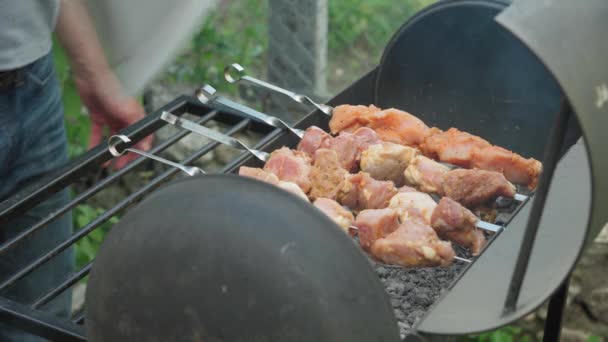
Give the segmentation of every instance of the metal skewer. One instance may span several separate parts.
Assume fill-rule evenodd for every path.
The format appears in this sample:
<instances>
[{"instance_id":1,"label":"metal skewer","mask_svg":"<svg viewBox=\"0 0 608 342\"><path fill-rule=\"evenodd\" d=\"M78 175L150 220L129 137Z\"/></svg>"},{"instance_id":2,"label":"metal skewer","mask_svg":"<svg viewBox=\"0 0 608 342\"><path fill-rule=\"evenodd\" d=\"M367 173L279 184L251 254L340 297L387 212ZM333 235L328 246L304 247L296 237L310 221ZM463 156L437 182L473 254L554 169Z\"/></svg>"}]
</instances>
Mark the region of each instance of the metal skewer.
<instances>
[{"instance_id":1,"label":"metal skewer","mask_svg":"<svg viewBox=\"0 0 608 342\"><path fill-rule=\"evenodd\" d=\"M245 74L245 70L241 65L234 63L224 68L224 77L228 83L235 83L244 80L258 86L287 96L299 103L305 104L307 103L314 106L325 114L331 116L333 112L333 107L323 104L317 103L307 96L299 94L293 92L279 87L264 81L252 77Z\"/></svg>"},{"instance_id":2,"label":"metal skewer","mask_svg":"<svg viewBox=\"0 0 608 342\"><path fill-rule=\"evenodd\" d=\"M108 149L111 154L116 157L123 155L127 151L135 153L171 166L179 169L190 176L193 176L199 174L204 174L204 171L197 167L187 166L177 163L171 161L146 152L137 149L129 148L125 148L121 151L118 150L118 145L123 144L127 144L131 142L131 141L127 136L123 135L112 135L108 140Z\"/></svg>"},{"instance_id":3,"label":"metal skewer","mask_svg":"<svg viewBox=\"0 0 608 342\"><path fill-rule=\"evenodd\" d=\"M471 263L471 260L464 258L456 256L454 256L454 259L458 261L460 261L466 263Z\"/></svg>"},{"instance_id":4,"label":"metal skewer","mask_svg":"<svg viewBox=\"0 0 608 342\"><path fill-rule=\"evenodd\" d=\"M282 120L276 117L265 114L221 96L216 95L216 89L207 84L196 91L195 96L203 103L207 103L212 102L236 111L241 113L274 127L288 130L300 138L304 136L304 131L293 127Z\"/></svg>"},{"instance_id":5,"label":"metal skewer","mask_svg":"<svg viewBox=\"0 0 608 342\"><path fill-rule=\"evenodd\" d=\"M269 154L263 151L252 149L239 140L208 128L188 120L179 117L168 112L164 111L161 115L161 119L173 125L204 136L220 143L231 146L235 148L248 151L250 153L260 160L265 162L269 159Z\"/></svg>"}]
</instances>

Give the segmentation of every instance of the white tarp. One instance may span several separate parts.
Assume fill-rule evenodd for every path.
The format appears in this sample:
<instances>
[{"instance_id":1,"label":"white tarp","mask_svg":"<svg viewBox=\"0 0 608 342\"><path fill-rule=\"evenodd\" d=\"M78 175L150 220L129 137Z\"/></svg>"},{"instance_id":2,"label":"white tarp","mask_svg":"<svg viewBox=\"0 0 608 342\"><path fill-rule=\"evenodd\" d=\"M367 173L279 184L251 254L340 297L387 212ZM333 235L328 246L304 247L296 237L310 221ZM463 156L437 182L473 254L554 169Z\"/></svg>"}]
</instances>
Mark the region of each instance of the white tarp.
<instances>
[{"instance_id":1,"label":"white tarp","mask_svg":"<svg viewBox=\"0 0 608 342\"><path fill-rule=\"evenodd\" d=\"M88 0L86 2L107 56L116 73L123 83L126 91L132 95L140 93L148 82L171 61L201 25L206 17L216 4L217 0L178 0L174 1L154 0Z\"/></svg>"}]
</instances>

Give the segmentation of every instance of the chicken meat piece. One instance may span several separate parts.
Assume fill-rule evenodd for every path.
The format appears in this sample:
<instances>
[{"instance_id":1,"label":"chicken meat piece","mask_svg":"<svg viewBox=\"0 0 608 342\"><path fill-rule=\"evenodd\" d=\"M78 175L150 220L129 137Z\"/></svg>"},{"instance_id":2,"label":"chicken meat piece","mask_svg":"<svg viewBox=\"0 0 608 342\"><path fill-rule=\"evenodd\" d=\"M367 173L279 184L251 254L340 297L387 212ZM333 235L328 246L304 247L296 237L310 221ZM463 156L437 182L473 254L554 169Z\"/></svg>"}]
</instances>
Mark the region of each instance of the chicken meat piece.
<instances>
[{"instance_id":1,"label":"chicken meat piece","mask_svg":"<svg viewBox=\"0 0 608 342\"><path fill-rule=\"evenodd\" d=\"M268 172L272 173L277 176L281 180L295 183L307 194L311 187L310 174L312 170L311 160L305 153L283 147L272 152L263 169Z\"/></svg>"},{"instance_id":2,"label":"chicken meat piece","mask_svg":"<svg viewBox=\"0 0 608 342\"><path fill-rule=\"evenodd\" d=\"M377 240L371 245L371 255L378 260L388 264L399 265L405 267L424 267L447 266L451 265L454 259L455 253L450 242L441 241L435 231L429 226L421 222L413 220L405 220L396 230L385 237Z\"/></svg>"},{"instance_id":3,"label":"chicken meat piece","mask_svg":"<svg viewBox=\"0 0 608 342\"><path fill-rule=\"evenodd\" d=\"M326 139L332 139L331 135L327 133L320 128L315 126L311 126L305 130L305 132L300 142L297 147L297 150L306 153L309 157L314 159L315 152L319 149L322 143Z\"/></svg>"},{"instance_id":4,"label":"chicken meat piece","mask_svg":"<svg viewBox=\"0 0 608 342\"><path fill-rule=\"evenodd\" d=\"M243 166L239 168L239 175L243 176L257 179L277 186L278 187L290 192L308 201L308 198L301 188L297 184L292 182L284 181L279 180L277 176L260 168L255 168Z\"/></svg>"},{"instance_id":5,"label":"chicken meat piece","mask_svg":"<svg viewBox=\"0 0 608 342\"><path fill-rule=\"evenodd\" d=\"M353 224L354 218L353 214L334 200L326 198L319 198L314 201L313 205L319 209L340 226L344 231L348 233L349 227Z\"/></svg>"},{"instance_id":6,"label":"chicken meat piece","mask_svg":"<svg viewBox=\"0 0 608 342\"><path fill-rule=\"evenodd\" d=\"M416 188L421 191L429 193L440 193L442 189L443 176L450 171L450 168L431 159L421 155L418 155L413 158L404 173L405 183Z\"/></svg>"},{"instance_id":7,"label":"chicken meat piece","mask_svg":"<svg viewBox=\"0 0 608 342\"><path fill-rule=\"evenodd\" d=\"M356 211L367 209L377 209L386 208L391 198L397 193L397 189L391 181L381 181L374 179L368 174L364 172L360 172L356 174L351 174L346 177L344 186L338 196L338 201L342 204Z\"/></svg>"},{"instance_id":8,"label":"chicken meat piece","mask_svg":"<svg viewBox=\"0 0 608 342\"><path fill-rule=\"evenodd\" d=\"M424 142L420 147L423 153L428 156L444 162L467 168L476 168L503 173L506 179L514 183L526 185L531 189L535 188L542 169L542 163L532 158L527 159L513 152L491 144L482 138L453 128L443 131L433 128Z\"/></svg>"},{"instance_id":9,"label":"chicken meat piece","mask_svg":"<svg viewBox=\"0 0 608 342\"><path fill-rule=\"evenodd\" d=\"M476 207L494 201L500 196L509 198L513 198L516 193L516 189L514 185L507 180L503 174L497 172L475 169L456 169L450 171L443 176L442 189L442 194L458 202L466 207Z\"/></svg>"},{"instance_id":10,"label":"chicken meat piece","mask_svg":"<svg viewBox=\"0 0 608 342\"><path fill-rule=\"evenodd\" d=\"M408 220L418 220L428 225L431 223L431 219L433 212L437 206L437 204L430 195L420 192L399 192L390 199L388 207L398 212L401 222Z\"/></svg>"},{"instance_id":11,"label":"chicken meat piece","mask_svg":"<svg viewBox=\"0 0 608 342\"><path fill-rule=\"evenodd\" d=\"M353 136L354 136L357 142L357 146L360 152L362 152L366 149L372 145L378 144L383 142L379 135L372 129L366 127L362 127L357 129L353 132Z\"/></svg>"},{"instance_id":12,"label":"chicken meat piece","mask_svg":"<svg viewBox=\"0 0 608 342\"><path fill-rule=\"evenodd\" d=\"M365 251L369 252L373 243L377 240L386 236L396 230L399 225L398 213L391 209L385 208L383 209L369 209L361 211L357 216L354 225L358 230L358 236L360 245Z\"/></svg>"},{"instance_id":13,"label":"chicken meat piece","mask_svg":"<svg viewBox=\"0 0 608 342\"><path fill-rule=\"evenodd\" d=\"M368 106L358 105L341 105L334 108L329 125L330 131L334 134L344 131L351 132L362 126L360 119L362 115L380 111L381 110L373 105Z\"/></svg>"},{"instance_id":14,"label":"chicken meat piece","mask_svg":"<svg viewBox=\"0 0 608 342\"><path fill-rule=\"evenodd\" d=\"M468 168L472 167L473 153L476 149L492 146L489 142L481 138L459 130L455 128L451 128L446 131L442 131L436 128L432 128L429 135L421 145L420 148L425 155L443 162L453 164L462 167Z\"/></svg>"},{"instance_id":15,"label":"chicken meat piece","mask_svg":"<svg viewBox=\"0 0 608 342\"><path fill-rule=\"evenodd\" d=\"M471 251L474 256L477 256L485 244L486 240L483 232L476 227L478 219L472 212L455 201L447 197L443 197L433 212L431 219L431 226L437 233L440 238L451 241L457 244L467 248Z\"/></svg>"},{"instance_id":16,"label":"chicken meat piece","mask_svg":"<svg viewBox=\"0 0 608 342\"><path fill-rule=\"evenodd\" d=\"M379 135L382 140L399 144L416 147L424 141L429 132L429 127L422 121L416 117L404 111L392 108L381 111L368 113L361 116L361 120L364 126L371 128Z\"/></svg>"},{"instance_id":17,"label":"chicken meat piece","mask_svg":"<svg viewBox=\"0 0 608 342\"><path fill-rule=\"evenodd\" d=\"M309 194L310 199L314 201L318 198L326 198L334 200L337 199L338 194L344 186L346 177L348 173L342 166L335 151L329 149L321 148L316 151L312 170L310 174L311 186Z\"/></svg>"},{"instance_id":18,"label":"chicken meat piece","mask_svg":"<svg viewBox=\"0 0 608 342\"><path fill-rule=\"evenodd\" d=\"M361 155L360 166L361 170L368 173L374 178L380 180L389 180L394 182L396 186L401 186L404 182L404 172L410 162L418 153L417 149L389 142L383 142L383 143L372 145L363 151Z\"/></svg>"},{"instance_id":19,"label":"chicken meat piece","mask_svg":"<svg viewBox=\"0 0 608 342\"><path fill-rule=\"evenodd\" d=\"M533 158L525 158L513 152L497 146L492 146L474 150L473 155L472 166L480 169L499 172L503 174L507 180L514 183L527 185L529 189L533 189L537 186L538 179L542 171L542 163Z\"/></svg>"},{"instance_id":20,"label":"chicken meat piece","mask_svg":"<svg viewBox=\"0 0 608 342\"><path fill-rule=\"evenodd\" d=\"M256 168L241 166L239 169L239 175L242 176L253 178L269 183L273 184L277 184L279 181L278 177L274 174L264 170L260 168Z\"/></svg>"}]
</instances>

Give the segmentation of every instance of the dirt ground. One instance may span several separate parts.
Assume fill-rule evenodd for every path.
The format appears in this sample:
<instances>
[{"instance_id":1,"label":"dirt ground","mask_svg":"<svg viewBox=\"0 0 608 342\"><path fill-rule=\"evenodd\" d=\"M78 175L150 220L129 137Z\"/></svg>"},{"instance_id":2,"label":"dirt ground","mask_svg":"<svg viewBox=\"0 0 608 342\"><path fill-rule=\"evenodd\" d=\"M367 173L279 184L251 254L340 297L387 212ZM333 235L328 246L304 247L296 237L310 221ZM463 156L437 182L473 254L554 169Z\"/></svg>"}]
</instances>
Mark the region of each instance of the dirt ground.
<instances>
[{"instance_id":1,"label":"dirt ground","mask_svg":"<svg viewBox=\"0 0 608 342\"><path fill-rule=\"evenodd\" d=\"M561 341L608 341L608 271L608 224L592 245L587 250L574 271L570 285L567 305L564 316ZM517 324L538 338L542 338L542 330L548 307L545 305L540 309Z\"/></svg>"}]
</instances>

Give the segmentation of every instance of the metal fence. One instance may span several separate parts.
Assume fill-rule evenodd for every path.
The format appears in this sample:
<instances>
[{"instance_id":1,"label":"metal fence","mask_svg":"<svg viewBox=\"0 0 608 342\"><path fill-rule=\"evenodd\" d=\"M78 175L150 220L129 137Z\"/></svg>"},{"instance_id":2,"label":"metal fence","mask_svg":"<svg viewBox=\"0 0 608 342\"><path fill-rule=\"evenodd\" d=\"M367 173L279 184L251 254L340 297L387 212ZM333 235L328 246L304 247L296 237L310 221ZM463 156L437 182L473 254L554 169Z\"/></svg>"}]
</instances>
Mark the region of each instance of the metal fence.
<instances>
[{"instance_id":1,"label":"metal fence","mask_svg":"<svg viewBox=\"0 0 608 342\"><path fill-rule=\"evenodd\" d=\"M223 66L236 61L246 67L248 73L286 88L309 95L321 101L328 99L378 64L384 47L392 35L409 17L435 0L266 0L262 1L248 0L233 1L223 0L206 20L190 47L161 78L161 83L169 84L173 82L179 89L192 88L208 82L224 93L273 114L293 121L310 109L290 102L283 98L254 89L237 89L223 81L221 73Z\"/></svg>"}]
</instances>

